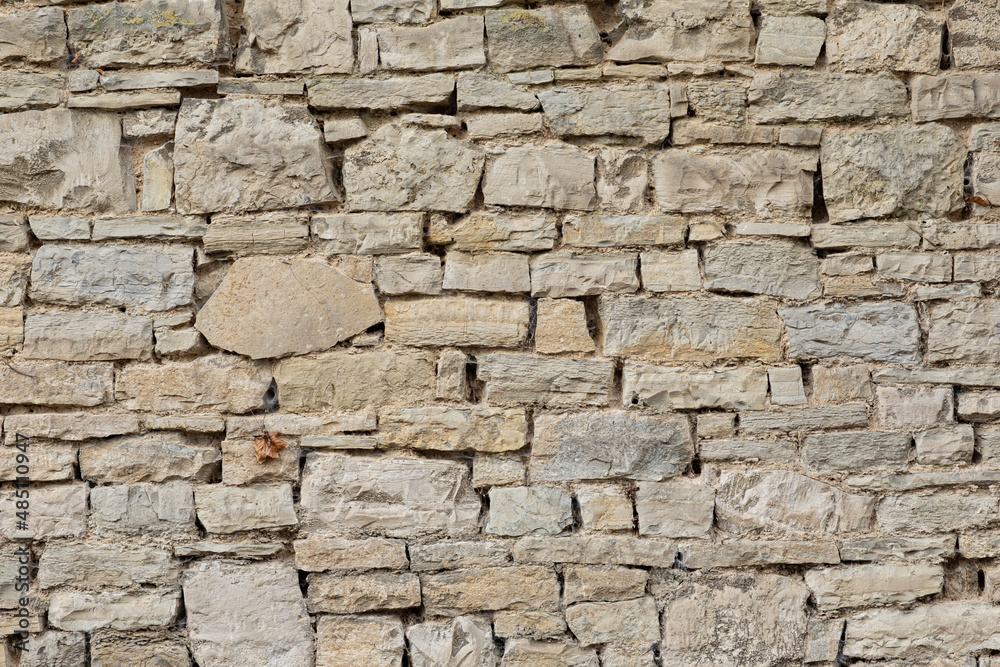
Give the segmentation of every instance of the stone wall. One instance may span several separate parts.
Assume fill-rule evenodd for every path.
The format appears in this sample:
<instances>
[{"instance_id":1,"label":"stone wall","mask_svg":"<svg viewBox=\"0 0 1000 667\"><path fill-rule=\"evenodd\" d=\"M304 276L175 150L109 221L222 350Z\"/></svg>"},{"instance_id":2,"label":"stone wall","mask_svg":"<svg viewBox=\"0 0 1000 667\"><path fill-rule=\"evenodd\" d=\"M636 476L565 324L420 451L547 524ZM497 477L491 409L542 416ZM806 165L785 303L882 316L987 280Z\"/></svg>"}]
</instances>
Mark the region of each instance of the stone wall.
<instances>
[{"instance_id":1,"label":"stone wall","mask_svg":"<svg viewBox=\"0 0 1000 667\"><path fill-rule=\"evenodd\" d=\"M0 0L0 623L9 667L825 667L997 667L1000 663L1000 218L1000 50L1000 6L995 0L889 3L842 0L639 0L521 4L490 0L152 0L106 4L81 0Z\"/></svg>"}]
</instances>

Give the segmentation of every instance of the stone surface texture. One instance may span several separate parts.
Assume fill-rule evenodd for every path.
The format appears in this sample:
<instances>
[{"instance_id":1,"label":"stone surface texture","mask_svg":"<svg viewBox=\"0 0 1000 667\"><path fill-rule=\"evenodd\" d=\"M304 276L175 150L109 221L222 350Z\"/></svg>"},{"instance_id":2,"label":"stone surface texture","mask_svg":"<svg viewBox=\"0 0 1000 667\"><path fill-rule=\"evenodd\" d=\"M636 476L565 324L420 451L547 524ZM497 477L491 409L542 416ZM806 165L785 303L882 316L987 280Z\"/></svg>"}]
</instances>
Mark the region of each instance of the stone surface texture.
<instances>
[{"instance_id":1,"label":"stone surface texture","mask_svg":"<svg viewBox=\"0 0 1000 667\"><path fill-rule=\"evenodd\" d=\"M3 667L1000 667L1000 7L997 0L560 0L0 0L0 608Z\"/></svg>"}]
</instances>

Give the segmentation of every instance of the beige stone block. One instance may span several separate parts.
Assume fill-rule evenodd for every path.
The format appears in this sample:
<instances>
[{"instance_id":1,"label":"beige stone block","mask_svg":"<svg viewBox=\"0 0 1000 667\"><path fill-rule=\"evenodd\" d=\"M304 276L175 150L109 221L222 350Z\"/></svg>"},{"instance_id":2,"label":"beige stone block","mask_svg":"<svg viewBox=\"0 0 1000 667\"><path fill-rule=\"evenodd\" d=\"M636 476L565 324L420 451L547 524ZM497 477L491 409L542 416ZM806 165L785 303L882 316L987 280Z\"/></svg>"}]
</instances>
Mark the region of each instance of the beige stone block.
<instances>
[{"instance_id":1,"label":"beige stone block","mask_svg":"<svg viewBox=\"0 0 1000 667\"><path fill-rule=\"evenodd\" d=\"M540 298L537 303L537 319L535 335L535 351L544 354L557 354L567 352L593 352L596 348L588 329L586 318L585 306L584 302L567 299Z\"/></svg>"}]
</instances>

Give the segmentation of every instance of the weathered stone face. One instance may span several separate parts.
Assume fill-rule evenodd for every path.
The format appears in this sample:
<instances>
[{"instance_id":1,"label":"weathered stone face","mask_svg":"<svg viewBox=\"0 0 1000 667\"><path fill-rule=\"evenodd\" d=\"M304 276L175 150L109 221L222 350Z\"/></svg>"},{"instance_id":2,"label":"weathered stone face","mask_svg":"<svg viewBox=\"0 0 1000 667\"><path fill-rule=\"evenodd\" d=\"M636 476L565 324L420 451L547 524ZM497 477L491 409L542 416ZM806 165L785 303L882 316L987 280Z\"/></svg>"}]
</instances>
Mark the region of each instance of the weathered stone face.
<instances>
[{"instance_id":1,"label":"weathered stone face","mask_svg":"<svg viewBox=\"0 0 1000 667\"><path fill-rule=\"evenodd\" d=\"M747 292L796 299L807 299L819 296L820 290L818 270L820 261L810 249L799 246L771 246L742 244L717 244L707 247L704 253L705 289L735 292Z\"/></svg>"},{"instance_id":2,"label":"weathered stone face","mask_svg":"<svg viewBox=\"0 0 1000 667\"><path fill-rule=\"evenodd\" d=\"M122 213L134 209L134 191L129 195L129 185L119 157L121 127L115 115L95 112L55 109L46 111L28 111L0 116L0 135L6 138L8 147L0 161L0 200L53 209L88 209L95 212Z\"/></svg>"},{"instance_id":3,"label":"weathered stone face","mask_svg":"<svg viewBox=\"0 0 1000 667\"><path fill-rule=\"evenodd\" d=\"M594 65L600 61L604 50L597 29L584 4L531 10L517 9L505 9L486 12L485 24L491 63L501 71L522 70L541 67Z\"/></svg>"},{"instance_id":4,"label":"weathered stone face","mask_svg":"<svg viewBox=\"0 0 1000 667\"><path fill-rule=\"evenodd\" d=\"M442 20L428 27L391 27L378 30L379 57L382 67L392 70L415 70L419 71L457 69L480 66L486 63L483 41L483 19L476 16L462 16L455 18Z\"/></svg>"},{"instance_id":5,"label":"weathered stone face","mask_svg":"<svg viewBox=\"0 0 1000 667\"><path fill-rule=\"evenodd\" d=\"M879 74L867 76L801 70L797 71L769 71L756 74L750 85L748 96L751 118L759 123L818 121L900 117L908 114L906 89L901 81L888 74Z\"/></svg>"},{"instance_id":6,"label":"weathered stone face","mask_svg":"<svg viewBox=\"0 0 1000 667\"><path fill-rule=\"evenodd\" d=\"M343 0L309 0L292 4L265 0L249 0L243 8L243 26L236 60L237 70L257 74L278 74L308 72L317 74L348 73L353 69L352 25L347 2Z\"/></svg>"},{"instance_id":7,"label":"weathered stone face","mask_svg":"<svg viewBox=\"0 0 1000 667\"><path fill-rule=\"evenodd\" d=\"M540 92L538 98L553 130L560 136L635 136L650 144L659 144L663 142L670 130L670 111L669 90L666 86L643 84L642 85L555 89Z\"/></svg>"},{"instance_id":8,"label":"weathered stone face","mask_svg":"<svg viewBox=\"0 0 1000 667\"><path fill-rule=\"evenodd\" d=\"M795 358L847 356L876 361L890 361L898 363L914 363L919 360L919 329L915 312L911 307L901 304L861 304L854 306L808 306L781 309L779 313L788 331L791 356Z\"/></svg>"},{"instance_id":9,"label":"weathered stone face","mask_svg":"<svg viewBox=\"0 0 1000 667\"><path fill-rule=\"evenodd\" d=\"M312 116L302 107L288 107L255 99L223 99L219 100L189 100L182 104L176 127L174 157L175 196L178 210L184 213L233 212L293 207L334 200L336 196L320 130Z\"/></svg>"},{"instance_id":10,"label":"weathered stone face","mask_svg":"<svg viewBox=\"0 0 1000 667\"><path fill-rule=\"evenodd\" d=\"M927 10L915 6L889 5L861 1L857 2L835 2L828 20L829 32L826 43L827 54L831 64L846 71L859 72L885 70L928 73L936 73L940 64L940 50L943 28L942 21Z\"/></svg>"},{"instance_id":11,"label":"weathered stone face","mask_svg":"<svg viewBox=\"0 0 1000 667\"><path fill-rule=\"evenodd\" d=\"M221 7L215 0L143 0L135 5L122 3L92 4L67 11L70 52L85 54L87 67L125 66L151 66L167 64L216 64L228 59L230 54Z\"/></svg>"},{"instance_id":12,"label":"weathered stone face","mask_svg":"<svg viewBox=\"0 0 1000 667\"><path fill-rule=\"evenodd\" d=\"M718 3L694 1L675 8L671 3L662 0L645 7L641 2L622 2L622 12L628 19L638 19L647 24L630 28L608 53L608 59L624 62L652 60L661 62L678 61L738 61L751 59L755 32L749 9L749 3L738 0Z\"/></svg>"},{"instance_id":13,"label":"weathered stone face","mask_svg":"<svg viewBox=\"0 0 1000 667\"><path fill-rule=\"evenodd\" d=\"M395 210L430 210L465 212L475 194L483 168L484 156L480 149L466 146L451 138L442 130L424 130L392 124L383 127L371 138L345 151L344 180L348 205L353 210L390 211Z\"/></svg>"},{"instance_id":14,"label":"weathered stone face","mask_svg":"<svg viewBox=\"0 0 1000 667\"><path fill-rule=\"evenodd\" d=\"M507 149L487 170L482 189L487 204L515 206L535 206L558 209L593 210L596 193L594 183L594 158L578 149L565 146L539 147L526 146Z\"/></svg>"}]
</instances>

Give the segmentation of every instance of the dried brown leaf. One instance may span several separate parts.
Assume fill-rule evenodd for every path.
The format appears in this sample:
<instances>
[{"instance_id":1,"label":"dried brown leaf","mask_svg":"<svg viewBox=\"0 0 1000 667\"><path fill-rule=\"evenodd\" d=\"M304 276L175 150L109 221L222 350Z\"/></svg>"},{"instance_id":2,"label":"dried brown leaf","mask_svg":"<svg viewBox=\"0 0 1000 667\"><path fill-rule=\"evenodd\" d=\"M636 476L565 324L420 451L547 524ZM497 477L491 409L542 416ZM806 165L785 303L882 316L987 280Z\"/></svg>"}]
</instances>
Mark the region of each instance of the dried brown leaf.
<instances>
[{"instance_id":1,"label":"dried brown leaf","mask_svg":"<svg viewBox=\"0 0 1000 667\"><path fill-rule=\"evenodd\" d=\"M258 436L255 440L254 445L254 449L258 463L263 463L269 459L278 459L280 451L288 448L288 443L279 437L273 432L264 431L262 435Z\"/></svg>"},{"instance_id":2,"label":"dried brown leaf","mask_svg":"<svg viewBox=\"0 0 1000 667\"><path fill-rule=\"evenodd\" d=\"M988 200L980 196L972 196L974 197L969 197L964 200L968 203L974 203L979 205L988 207L992 205Z\"/></svg>"}]
</instances>

